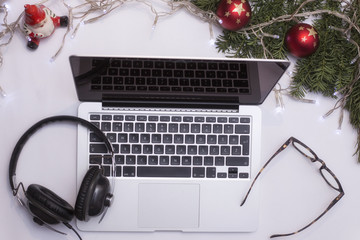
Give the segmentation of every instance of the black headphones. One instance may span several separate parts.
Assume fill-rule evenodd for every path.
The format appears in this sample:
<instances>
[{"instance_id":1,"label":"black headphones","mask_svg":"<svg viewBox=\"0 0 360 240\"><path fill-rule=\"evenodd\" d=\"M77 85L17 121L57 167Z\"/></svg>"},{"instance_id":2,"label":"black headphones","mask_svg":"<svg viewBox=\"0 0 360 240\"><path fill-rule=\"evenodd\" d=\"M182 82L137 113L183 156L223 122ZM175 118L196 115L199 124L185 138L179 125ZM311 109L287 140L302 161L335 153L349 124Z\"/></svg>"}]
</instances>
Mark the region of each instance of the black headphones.
<instances>
[{"instance_id":1,"label":"black headphones","mask_svg":"<svg viewBox=\"0 0 360 240\"><path fill-rule=\"evenodd\" d=\"M72 116L54 116L39 121L25 132L16 144L11 156L9 167L9 182L14 196L17 196L20 186L24 190L25 196L28 201L27 207L34 216L34 221L40 225L62 223L74 231L80 237L76 232L69 224L75 215L78 220L84 221L88 221L91 216L98 216L103 213L105 208L110 206L110 203L113 196L110 192L110 184L108 179L102 173L102 169L98 167L91 167L87 172L81 184L76 200L75 209L63 199L50 190L37 184L33 184L29 185L26 192L22 183L15 185L16 167L20 153L28 139L38 130L45 125L50 123L62 121L71 122L82 125L95 133L105 144L112 157L114 153L112 145L104 133L93 124L83 119ZM19 201L24 204L19 197L18 198Z\"/></svg>"}]
</instances>

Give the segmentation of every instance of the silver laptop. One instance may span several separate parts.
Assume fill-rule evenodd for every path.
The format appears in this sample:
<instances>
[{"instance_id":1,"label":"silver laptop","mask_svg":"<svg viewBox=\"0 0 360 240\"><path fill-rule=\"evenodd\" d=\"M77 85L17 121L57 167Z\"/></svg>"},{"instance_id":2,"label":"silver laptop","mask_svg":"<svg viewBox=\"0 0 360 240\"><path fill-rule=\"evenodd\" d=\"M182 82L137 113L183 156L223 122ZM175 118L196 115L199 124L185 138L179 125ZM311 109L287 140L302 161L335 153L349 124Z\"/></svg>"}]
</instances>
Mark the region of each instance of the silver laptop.
<instances>
[{"instance_id":1,"label":"silver laptop","mask_svg":"<svg viewBox=\"0 0 360 240\"><path fill-rule=\"evenodd\" d=\"M249 232L257 230L259 194L254 191L246 203L240 207L241 202L255 174L259 170L261 137L261 113L257 105L261 104L289 66L289 62L281 60L257 60L226 58L204 58L106 57L70 56L70 63L80 104L78 112L79 117L89 120L103 130L112 142L115 150L116 176L111 176L113 163L106 158L99 161L99 157L107 152L103 143L84 128L78 127L77 188L89 167L93 165L102 165L105 174L114 180L114 200L102 222L98 223L100 217L93 218L88 222L77 222L78 229L86 231L173 231L196 232Z\"/></svg>"}]
</instances>

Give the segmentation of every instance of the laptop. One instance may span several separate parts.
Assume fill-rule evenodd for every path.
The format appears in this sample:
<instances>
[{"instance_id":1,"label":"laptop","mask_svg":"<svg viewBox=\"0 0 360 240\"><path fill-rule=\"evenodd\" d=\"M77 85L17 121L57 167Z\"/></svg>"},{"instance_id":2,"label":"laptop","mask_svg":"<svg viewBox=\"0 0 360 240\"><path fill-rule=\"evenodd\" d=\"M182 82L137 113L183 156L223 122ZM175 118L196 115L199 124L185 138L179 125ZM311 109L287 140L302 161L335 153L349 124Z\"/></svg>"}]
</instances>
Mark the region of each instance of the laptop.
<instances>
[{"instance_id":1,"label":"laptop","mask_svg":"<svg viewBox=\"0 0 360 240\"><path fill-rule=\"evenodd\" d=\"M259 211L259 194L256 187L244 206L239 206L260 166L261 130L261 112L258 106L262 103L290 65L287 60L271 60L224 58L143 57L118 56L70 56L70 63L78 98L81 102L77 115L92 122L102 130L112 142L115 150L116 176L111 176L113 163L106 157L99 161L107 151L103 143L85 128L78 127L77 188L79 188L83 177L90 166L101 165L106 175L113 179L114 199L103 220L99 223L100 216L92 218L89 222L77 222L78 229L85 231L134 231L138 232L169 231L196 232L251 232L257 230Z\"/></svg>"}]
</instances>

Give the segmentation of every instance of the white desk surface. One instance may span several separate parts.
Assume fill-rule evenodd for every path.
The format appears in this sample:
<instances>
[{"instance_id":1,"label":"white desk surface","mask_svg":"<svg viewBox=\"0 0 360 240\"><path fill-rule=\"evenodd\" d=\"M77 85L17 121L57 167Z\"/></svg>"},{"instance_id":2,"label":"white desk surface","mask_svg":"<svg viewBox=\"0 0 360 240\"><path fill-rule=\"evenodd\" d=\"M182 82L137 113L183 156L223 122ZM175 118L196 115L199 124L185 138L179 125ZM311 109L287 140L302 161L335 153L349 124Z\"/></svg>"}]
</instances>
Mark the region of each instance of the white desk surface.
<instances>
[{"instance_id":1,"label":"white desk surface","mask_svg":"<svg viewBox=\"0 0 360 240\"><path fill-rule=\"evenodd\" d=\"M59 230L67 231L70 235L64 236L52 232L33 223L31 219L12 196L9 185L8 176L9 159L14 146L24 131L33 124L44 117L63 114L76 115L79 103L75 90L68 60L69 55L130 55L153 56L222 57L215 47L209 44L210 36L208 24L201 21L184 10L173 15L159 20L155 30L151 29L154 17L147 6L134 1L125 5L96 23L81 26L74 40L67 36L64 48L56 60L51 63L50 58L59 48L65 29L57 29L51 37L41 42L39 48L33 52L26 49L26 40L20 32L16 33L10 45L1 49L5 60L0 70L0 84L7 93L5 98L0 97L0 143L1 175L3 186L0 190L1 202L0 224L2 239L77 239L76 236L62 226L58 226ZM311 94L307 97L316 99L318 104L304 104L284 96L285 110L277 113L273 91L261 106L263 114L262 164L291 136L295 136L311 147L336 175L342 184L345 192L343 199L321 219L307 230L288 239L326 240L345 239L360 239L360 220L359 216L360 204L360 167L354 154L357 136L356 131L351 127L347 113L340 134L336 133L338 123L339 111L322 121L321 116L334 106L334 100ZM251 233L192 233L170 232L142 233L103 233L81 232L83 239L185 239L267 239L271 234L292 232L304 226L320 214L338 193L327 186L320 175L316 166L299 155L291 147L277 157L260 178L261 196L260 214L258 231ZM22 180L27 187L31 182L47 186L73 205L76 198L75 180L76 138L76 127L72 125L60 124L39 132L27 144L20 157L17 171L18 181ZM21 12L26 1L7 1L10 8L9 22L14 21ZM45 4L59 15L66 14L66 9L59 3L53 1ZM291 77L286 76L281 79L282 86L287 87ZM221 29L214 27L215 36L221 33Z\"/></svg>"}]
</instances>

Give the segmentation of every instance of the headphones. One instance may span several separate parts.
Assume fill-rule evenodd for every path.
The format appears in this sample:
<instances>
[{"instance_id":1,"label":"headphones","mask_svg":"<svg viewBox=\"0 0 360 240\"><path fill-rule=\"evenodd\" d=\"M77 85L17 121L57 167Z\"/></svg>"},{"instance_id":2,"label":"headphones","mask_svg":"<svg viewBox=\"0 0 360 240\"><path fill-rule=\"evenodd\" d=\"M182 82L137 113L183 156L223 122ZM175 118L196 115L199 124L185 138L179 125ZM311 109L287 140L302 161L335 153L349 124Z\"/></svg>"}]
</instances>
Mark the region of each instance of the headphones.
<instances>
[{"instance_id":1,"label":"headphones","mask_svg":"<svg viewBox=\"0 0 360 240\"><path fill-rule=\"evenodd\" d=\"M76 201L75 209L68 203L52 191L38 184L30 184L25 192L22 182L15 184L16 168L19 156L26 142L34 133L45 125L56 122L70 122L82 125L95 133L105 144L110 154L114 157L114 151L112 145L106 136L101 130L91 123L83 119L72 116L54 116L39 121L25 132L16 144L11 156L9 167L9 180L13 195L17 197L20 203L26 207L34 216L33 220L40 225L44 225L57 232L62 233L47 225L52 224L62 223L72 230L81 238L69 223L75 215L79 221L88 221L90 217L97 216L107 211L103 211L110 205L113 196L110 191L111 187L108 178L103 175L101 167L90 167L82 181ZM27 207L18 195L20 186L24 192L27 202Z\"/></svg>"}]
</instances>

